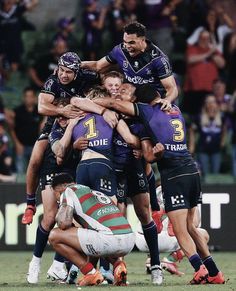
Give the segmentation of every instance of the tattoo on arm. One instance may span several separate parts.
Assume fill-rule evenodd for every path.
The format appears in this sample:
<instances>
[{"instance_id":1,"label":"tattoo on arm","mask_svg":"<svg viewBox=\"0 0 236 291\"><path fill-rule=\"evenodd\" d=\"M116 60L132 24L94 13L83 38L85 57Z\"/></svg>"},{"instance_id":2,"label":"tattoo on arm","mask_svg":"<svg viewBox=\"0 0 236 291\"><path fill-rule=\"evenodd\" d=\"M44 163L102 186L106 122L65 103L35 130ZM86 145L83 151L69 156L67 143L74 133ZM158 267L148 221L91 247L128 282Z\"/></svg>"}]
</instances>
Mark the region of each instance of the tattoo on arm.
<instances>
[{"instance_id":1,"label":"tattoo on arm","mask_svg":"<svg viewBox=\"0 0 236 291\"><path fill-rule=\"evenodd\" d=\"M59 228L64 230L69 228L70 227L71 227L73 219L73 207L66 205L61 205L56 216L56 220Z\"/></svg>"}]
</instances>

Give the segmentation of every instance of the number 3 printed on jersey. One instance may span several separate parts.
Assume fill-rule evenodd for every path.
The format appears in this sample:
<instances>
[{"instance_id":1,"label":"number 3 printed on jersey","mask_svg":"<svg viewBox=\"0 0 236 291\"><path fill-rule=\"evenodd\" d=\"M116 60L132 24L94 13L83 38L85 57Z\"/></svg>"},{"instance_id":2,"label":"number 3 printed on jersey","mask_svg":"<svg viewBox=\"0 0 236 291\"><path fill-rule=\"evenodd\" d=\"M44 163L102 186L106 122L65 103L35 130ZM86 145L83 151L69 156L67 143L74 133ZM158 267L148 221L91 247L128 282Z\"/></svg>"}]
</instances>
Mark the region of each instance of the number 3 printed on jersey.
<instances>
[{"instance_id":1,"label":"number 3 printed on jersey","mask_svg":"<svg viewBox=\"0 0 236 291\"><path fill-rule=\"evenodd\" d=\"M173 141L178 142L182 142L184 140L185 136L184 127L182 121L178 119L172 119L174 120L170 120L171 126L174 128Z\"/></svg>"}]
</instances>

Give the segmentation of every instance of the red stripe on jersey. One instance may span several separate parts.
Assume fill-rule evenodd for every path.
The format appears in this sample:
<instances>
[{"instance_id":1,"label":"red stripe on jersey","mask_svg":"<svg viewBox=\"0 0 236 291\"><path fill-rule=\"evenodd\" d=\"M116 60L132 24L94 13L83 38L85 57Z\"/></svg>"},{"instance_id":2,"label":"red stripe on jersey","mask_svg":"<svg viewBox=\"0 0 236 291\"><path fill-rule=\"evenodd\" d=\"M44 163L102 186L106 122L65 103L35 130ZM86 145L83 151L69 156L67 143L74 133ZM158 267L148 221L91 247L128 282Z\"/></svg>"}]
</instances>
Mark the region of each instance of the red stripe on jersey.
<instances>
[{"instance_id":1,"label":"red stripe on jersey","mask_svg":"<svg viewBox=\"0 0 236 291\"><path fill-rule=\"evenodd\" d=\"M89 193L79 198L80 203L82 203L93 196L93 194Z\"/></svg>"},{"instance_id":2,"label":"red stripe on jersey","mask_svg":"<svg viewBox=\"0 0 236 291\"><path fill-rule=\"evenodd\" d=\"M109 228L112 230L127 229L131 229L131 226L128 224L124 224L124 225L110 226Z\"/></svg>"},{"instance_id":3,"label":"red stripe on jersey","mask_svg":"<svg viewBox=\"0 0 236 291\"><path fill-rule=\"evenodd\" d=\"M104 207L105 206L101 204L97 204L95 205L94 205L85 212L87 213L85 214L90 215L95 211L100 208Z\"/></svg>"},{"instance_id":4,"label":"red stripe on jersey","mask_svg":"<svg viewBox=\"0 0 236 291\"><path fill-rule=\"evenodd\" d=\"M102 223L103 222L110 219L124 216L121 214L123 213L112 213L114 214L109 214L102 217L98 219L98 222Z\"/></svg>"}]
</instances>

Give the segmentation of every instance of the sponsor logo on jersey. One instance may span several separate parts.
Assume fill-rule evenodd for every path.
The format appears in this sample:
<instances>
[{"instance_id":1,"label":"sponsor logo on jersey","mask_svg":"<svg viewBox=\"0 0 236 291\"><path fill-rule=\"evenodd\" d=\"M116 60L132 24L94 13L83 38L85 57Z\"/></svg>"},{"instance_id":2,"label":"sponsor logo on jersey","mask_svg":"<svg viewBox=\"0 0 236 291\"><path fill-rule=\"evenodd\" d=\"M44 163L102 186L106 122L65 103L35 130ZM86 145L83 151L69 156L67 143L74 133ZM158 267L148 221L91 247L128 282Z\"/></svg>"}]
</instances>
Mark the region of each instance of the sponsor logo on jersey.
<instances>
[{"instance_id":1,"label":"sponsor logo on jersey","mask_svg":"<svg viewBox=\"0 0 236 291\"><path fill-rule=\"evenodd\" d=\"M173 144L165 144L165 148L170 151L180 151L187 150L187 145L185 144L175 144L177 145Z\"/></svg>"},{"instance_id":2,"label":"sponsor logo on jersey","mask_svg":"<svg viewBox=\"0 0 236 291\"><path fill-rule=\"evenodd\" d=\"M142 84L153 83L154 81L154 77L150 77L149 79L145 79L139 76L129 77L131 76L128 76L124 71L125 77L130 83L137 84Z\"/></svg>"}]
</instances>

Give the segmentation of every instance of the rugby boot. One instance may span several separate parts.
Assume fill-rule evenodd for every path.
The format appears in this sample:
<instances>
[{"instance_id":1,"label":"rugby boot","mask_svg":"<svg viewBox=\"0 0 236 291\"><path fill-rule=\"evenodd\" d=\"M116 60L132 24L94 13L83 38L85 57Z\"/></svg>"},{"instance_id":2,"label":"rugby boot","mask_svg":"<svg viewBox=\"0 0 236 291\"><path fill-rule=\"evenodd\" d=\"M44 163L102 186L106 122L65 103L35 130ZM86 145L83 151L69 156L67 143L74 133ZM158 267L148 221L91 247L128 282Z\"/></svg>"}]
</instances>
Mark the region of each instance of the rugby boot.
<instances>
[{"instance_id":1,"label":"rugby boot","mask_svg":"<svg viewBox=\"0 0 236 291\"><path fill-rule=\"evenodd\" d=\"M190 282L191 285L201 284L205 282L208 276L208 271L204 265L201 265L199 270L198 271L194 273L194 277L193 278Z\"/></svg>"},{"instance_id":2,"label":"rugby boot","mask_svg":"<svg viewBox=\"0 0 236 291\"><path fill-rule=\"evenodd\" d=\"M28 225L32 223L34 214L36 213L36 207L32 205L27 205L27 206L23 215L21 223L27 225L28 223Z\"/></svg>"},{"instance_id":3,"label":"rugby boot","mask_svg":"<svg viewBox=\"0 0 236 291\"><path fill-rule=\"evenodd\" d=\"M162 268L167 271L171 274L172 274L180 276L184 275L184 273L178 270L178 267L176 263L168 261L167 258L164 257L161 263Z\"/></svg>"},{"instance_id":4,"label":"rugby boot","mask_svg":"<svg viewBox=\"0 0 236 291\"><path fill-rule=\"evenodd\" d=\"M225 279L223 274L220 270L216 276L209 276L205 279L207 280L202 281L204 282L200 284L225 284Z\"/></svg>"},{"instance_id":5,"label":"rugby boot","mask_svg":"<svg viewBox=\"0 0 236 291\"><path fill-rule=\"evenodd\" d=\"M120 286L126 286L127 284L127 270L126 265L124 261L120 261L116 266L114 270L114 281L113 285Z\"/></svg>"},{"instance_id":6,"label":"rugby boot","mask_svg":"<svg viewBox=\"0 0 236 291\"><path fill-rule=\"evenodd\" d=\"M163 228L162 217L164 213L164 210L159 210L161 211L153 211L152 213L152 217L157 227L157 232L160 233L161 233L161 232Z\"/></svg>"},{"instance_id":7,"label":"rugby boot","mask_svg":"<svg viewBox=\"0 0 236 291\"><path fill-rule=\"evenodd\" d=\"M156 265L154 270L153 268L151 271L151 276L152 284L157 285L162 285L164 279L163 272L161 266L157 266L157 267L156 269Z\"/></svg>"},{"instance_id":8,"label":"rugby boot","mask_svg":"<svg viewBox=\"0 0 236 291\"><path fill-rule=\"evenodd\" d=\"M36 260L33 258L30 263L29 266L28 272L27 275L27 282L31 284L36 284L38 283L40 270L41 264L41 259Z\"/></svg>"},{"instance_id":9,"label":"rugby boot","mask_svg":"<svg viewBox=\"0 0 236 291\"><path fill-rule=\"evenodd\" d=\"M68 274L64 265L65 264L56 265L54 262L50 267L47 272L47 279L51 279L51 281L64 282L66 281L67 277Z\"/></svg>"},{"instance_id":10,"label":"rugby boot","mask_svg":"<svg viewBox=\"0 0 236 291\"><path fill-rule=\"evenodd\" d=\"M79 278L77 282L77 286L90 286L97 285L101 284L104 280L104 278L101 273L97 270L94 274L88 274L84 275L80 278Z\"/></svg>"}]
</instances>

